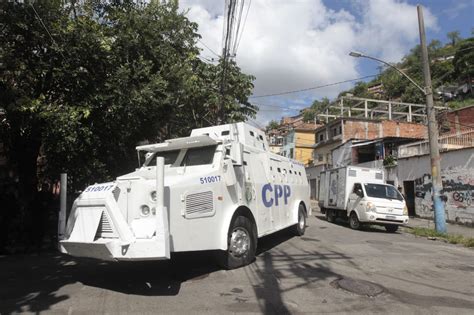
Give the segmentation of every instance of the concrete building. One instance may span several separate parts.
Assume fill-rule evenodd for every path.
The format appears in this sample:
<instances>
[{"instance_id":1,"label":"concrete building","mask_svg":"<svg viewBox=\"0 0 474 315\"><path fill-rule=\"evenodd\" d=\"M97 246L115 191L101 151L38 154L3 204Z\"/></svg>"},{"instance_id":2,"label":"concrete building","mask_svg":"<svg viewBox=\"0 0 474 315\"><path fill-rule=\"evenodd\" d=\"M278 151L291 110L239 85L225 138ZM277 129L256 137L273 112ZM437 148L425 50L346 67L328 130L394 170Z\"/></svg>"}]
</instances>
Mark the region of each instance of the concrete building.
<instances>
[{"instance_id":1,"label":"concrete building","mask_svg":"<svg viewBox=\"0 0 474 315\"><path fill-rule=\"evenodd\" d=\"M463 108L446 112L441 113L438 118L441 133L452 133L457 132L458 134L462 132L467 130L474 129L474 104Z\"/></svg>"},{"instance_id":2,"label":"concrete building","mask_svg":"<svg viewBox=\"0 0 474 315\"><path fill-rule=\"evenodd\" d=\"M363 118L347 117L335 119L335 120L315 130L314 160L312 166L307 168L307 172L311 190L311 197L317 200L319 187L318 179L321 171L337 166L362 164L366 163L371 166L376 164L382 167L384 159L390 156L396 157L398 152L397 148L401 144L427 138L427 127L421 124L401 121L381 120L372 120Z\"/></svg>"},{"instance_id":3,"label":"concrete building","mask_svg":"<svg viewBox=\"0 0 474 315\"><path fill-rule=\"evenodd\" d=\"M282 151L281 155L295 159L306 165L312 164L313 160L314 132L315 128L315 124L306 124L304 123L288 131L285 137L284 136Z\"/></svg>"},{"instance_id":4,"label":"concrete building","mask_svg":"<svg viewBox=\"0 0 474 315\"><path fill-rule=\"evenodd\" d=\"M445 217L448 222L454 222L474 226L474 145L473 147L441 152L441 172L443 184L442 198L445 208ZM411 156L399 157L395 171L397 183L395 184L402 187L407 203L410 215L414 215L425 218L433 218L433 211L431 193L432 186L431 181L431 166L429 153Z\"/></svg>"}]
</instances>

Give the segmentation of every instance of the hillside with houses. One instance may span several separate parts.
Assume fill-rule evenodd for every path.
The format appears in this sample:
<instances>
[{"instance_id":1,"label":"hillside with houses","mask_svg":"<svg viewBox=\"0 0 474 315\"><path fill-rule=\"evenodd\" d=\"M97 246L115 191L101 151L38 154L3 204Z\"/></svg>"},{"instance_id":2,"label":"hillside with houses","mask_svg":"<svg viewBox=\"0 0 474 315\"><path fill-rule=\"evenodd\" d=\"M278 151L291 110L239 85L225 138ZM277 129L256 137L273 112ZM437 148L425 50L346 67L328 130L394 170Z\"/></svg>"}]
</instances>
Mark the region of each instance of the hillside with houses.
<instances>
[{"instance_id":1,"label":"hillside with houses","mask_svg":"<svg viewBox=\"0 0 474 315\"><path fill-rule=\"evenodd\" d=\"M272 121L267 128L272 152L298 160L306 165L312 199L318 199L319 189L319 175L323 170L350 165L383 168L388 182L399 188L405 195L411 215L432 218L431 183L427 121L424 97L421 93L414 93L411 83L390 68L369 82L358 82L354 88L340 93L335 100L324 99L315 101L309 108L302 109L298 115L291 117L283 117L280 122ZM473 91L474 75L474 41L474 37L463 40L454 37L452 42L444 46L435 40L430 43L431 68L436 96L435 109L438 123L439 141L444 189L443 194L446 205L446 218L450 221L472 225L474 221L474 206L472 193L474 188L474 95ZM420 68L418 45L396 66L416 80L422 83L422 72Z\"/></svg>"}]
</instances>

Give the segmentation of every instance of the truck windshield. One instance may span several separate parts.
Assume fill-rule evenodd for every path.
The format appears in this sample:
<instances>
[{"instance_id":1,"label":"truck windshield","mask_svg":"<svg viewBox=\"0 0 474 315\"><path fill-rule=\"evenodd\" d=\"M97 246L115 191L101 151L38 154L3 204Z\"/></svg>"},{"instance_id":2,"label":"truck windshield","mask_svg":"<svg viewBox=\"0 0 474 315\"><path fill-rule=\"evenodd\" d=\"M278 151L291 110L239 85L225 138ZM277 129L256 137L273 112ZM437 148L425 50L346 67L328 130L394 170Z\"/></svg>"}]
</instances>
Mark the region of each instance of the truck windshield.
<instances>
[{"instance_id":1,"label":"truck windshield","mask_svg":"<svg viewBox=\"0 0 474 315\"><path fill-rule=\"evenodd\" d=\"M155 152L152 156L151 158L147 159L147 162L145 162L145 166L156 166L156 157L163 157L164 159L164 163L165 165L169 165L174 164L177 158L180 151L181 150L174 150L170 151L167 151Z\"/></svg>"},{"instance_id":2,"label":"truck windshield","mask_svg":"<svg viewBox=\"0 0 474 315\"><path fill-rule=\"evenodd\" d=\"M393 186L378 184L364 184L365 190L368 196L371 197L389 199L396 199L401 201L404 199L403 198L399 192Z\"/></svg>"},{"instance_id":3,"label":"truck windshield","mask_svg":"<svg viewBox=\"0 0 474 315\"><path fill-rule=\"evenodd\" d=\"M202 165L211 164L213 161L214 155L216 148L215 144L211 146L200 147L192 148L188 149L184 158L181 163L181 166L189 166Z\"/></svg>"}]
</instances>

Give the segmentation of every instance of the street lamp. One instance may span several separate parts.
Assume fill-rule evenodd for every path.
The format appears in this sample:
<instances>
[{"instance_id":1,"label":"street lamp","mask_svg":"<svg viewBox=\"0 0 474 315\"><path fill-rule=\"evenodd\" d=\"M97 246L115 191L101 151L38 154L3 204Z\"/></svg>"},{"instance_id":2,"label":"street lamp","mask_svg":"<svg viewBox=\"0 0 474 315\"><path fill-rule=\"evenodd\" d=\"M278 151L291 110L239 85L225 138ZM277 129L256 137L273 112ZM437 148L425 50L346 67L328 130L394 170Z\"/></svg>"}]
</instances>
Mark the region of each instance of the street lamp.
<instances>
[{"instance_id":1,"label":"street lamp","mask_svg":"<svg viewBox=\"0 0 474 315\"><path fill-rule=\"evenodd\" d=\"M350 52L349 55L358 58L366 58L374 60L384 64L394 69L406 78L424 94L426 98L426 110L428 122L428 130L430 151L431 167L432 195L434 210L434 215L436 231L442 233L446 232L445 212L443 203L441 199L442 181L441 174L440 157L438 143L438 127L435 114L430 72L428 58L428 54L426 44L422 11L421 6L417 6L418 14L420 37L420 43L422 54L425 88L420 87L417 83L401 70L394 66L380 59L363 54L359 52Z\"/></svg>"},{"instance_id":2,"label":"street lamp","mask_svg":"<svg viewBox=\"0 0 474 315\"><path fill-rule=\"evenodd\" d=\"M384 64L394 69L406 78L414 85L426 96L426 92L424 88L420 87L417 83L401 70L387 62L377 58L366 55L360 52L356 52L352 51L349 54L350 56L358 58L365 58L374 60Z\"/></svg>"}]
</instances>

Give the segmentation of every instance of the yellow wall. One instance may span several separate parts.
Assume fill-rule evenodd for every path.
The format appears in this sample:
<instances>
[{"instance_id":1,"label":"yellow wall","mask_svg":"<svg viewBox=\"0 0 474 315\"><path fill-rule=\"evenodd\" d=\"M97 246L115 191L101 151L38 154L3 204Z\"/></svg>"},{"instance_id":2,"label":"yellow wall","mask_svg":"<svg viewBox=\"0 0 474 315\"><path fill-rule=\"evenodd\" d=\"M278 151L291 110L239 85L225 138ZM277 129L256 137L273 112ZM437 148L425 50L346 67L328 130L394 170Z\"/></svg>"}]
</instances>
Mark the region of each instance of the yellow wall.
<instances>
[{"instance_id":1,"label":"yellow wall","mask_svg":"<svg viewBox=\"0 0 474 315\"><path fill-rule=\"evenodd\" d=\"M305 164L309 164L313 158L312 156L313 150L312 145L316 144L315 143L315 136L314 131L300 131L296 130L295 135L295 151L294 153L295 159Z\"/></svg>"}]
</instances>

